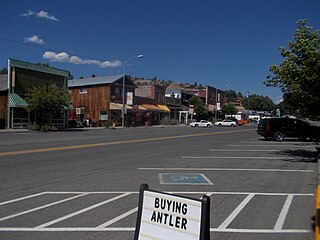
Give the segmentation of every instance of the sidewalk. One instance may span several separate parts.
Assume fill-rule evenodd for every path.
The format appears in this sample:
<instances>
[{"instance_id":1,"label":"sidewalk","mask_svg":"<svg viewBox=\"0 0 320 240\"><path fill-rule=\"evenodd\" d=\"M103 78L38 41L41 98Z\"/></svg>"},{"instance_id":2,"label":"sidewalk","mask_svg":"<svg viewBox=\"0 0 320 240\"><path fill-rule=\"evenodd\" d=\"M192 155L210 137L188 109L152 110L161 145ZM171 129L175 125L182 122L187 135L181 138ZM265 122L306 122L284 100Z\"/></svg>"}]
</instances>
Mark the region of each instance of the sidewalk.
<instances>
[{"instance_id":1,"label":"sidewalk","mask_svg":"<svg viewBox=\"0 0 320 240\"><path fill-rule=\"evenodd\" d=\"M108 128L104 127L84 127L82 128L68 128L64 130L56 131L59 132L67 132L84 131L96 130L109 129L114 129L111 127ZM184 124L180 124L178 125L161 125L145 126L127 127L123 128L125 129L134 128L160 128L179 127L183 127L188 126ZM0 134L3 133L15 133L32 132L32 130L26 129L20 129L16 128L18 129L0 129ZM114 128L117 129L124 129L120 126L118 126Z\"/></svg>"},{"instance_id":2,"label":"sidewalk","mask_svg":"<svg viewBox=\"0 0 320 240\"><path fill-rule=\"evenodd\" d=\"M0 134L3 133L15 133L26 132L30 131L27 129L0 129Z\"/></svg>"}]
</instances>

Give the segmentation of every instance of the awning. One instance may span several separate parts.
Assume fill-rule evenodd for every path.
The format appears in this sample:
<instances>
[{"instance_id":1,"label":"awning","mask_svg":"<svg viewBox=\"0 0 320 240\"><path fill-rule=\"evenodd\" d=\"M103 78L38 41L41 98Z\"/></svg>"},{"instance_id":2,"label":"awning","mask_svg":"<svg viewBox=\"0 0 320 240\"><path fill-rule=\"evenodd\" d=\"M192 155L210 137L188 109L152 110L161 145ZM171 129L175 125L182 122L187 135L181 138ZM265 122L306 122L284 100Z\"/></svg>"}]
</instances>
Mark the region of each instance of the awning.
<instances>
[{"instance_id":1,"label":"awning","mask_svg":"<svg viewBox=\"0 0 320 240\"><path fill-rule=\"evenodd\" d=\"M123 104L119 103L110 102L110 110L120 110L121 112ZM128 110L132 110L132 106L126 105L126 109Z\"/></svg>"},{"instance_id":2,"label":"awning","mask_svg":"<svg viewBox=\"0 0 320 240\"><path fill-rule=\"evenodd\" d=\"M138 105L138 110L141 111L148 111L148 109L143 107L141 106L143 105Z\"/></svg>"},{"instance_id":3,"label":"awning","mask_svg":"<svg viewBox=\"0 0 320 240\"><path fill-rule=\"evenodd\" d=\"M64 105L63 110L68 111L74 110L73 106L71 105L67 105L69 106L65 106Z\"/></svg>"},{"instance_id":4,"label":"awning","mask_svg":"<svg viewBox=\"0 0 320 240\"><path fill-rule=\"evenodd\" d=\"M143 108L147 110L147 111L162 112L163 112L163 110L155 105L149 104L141 104L143 105L139 105L139 109L142 107Z\"/></svg>"},{"instance_id":5,"label":"awning","mask_svg":"<svg viewBox=\"0 0 320 240\"><path fill-rule=\"evenodd\" d=\"M165 112L170 112L170 109L165 105L157 105L159 108Z\"/></svg>"},{"instance_id":6,"label":"awning","mask_svg":"<svg viewBox=\"0 0 320 240\"><path fill-rule=\"evenodd\" d=\"M26 101L18 95L15 93L9 93L8 100L8 106L11 108L26 108L28 105Z\"/></svg>"}]
</instances>

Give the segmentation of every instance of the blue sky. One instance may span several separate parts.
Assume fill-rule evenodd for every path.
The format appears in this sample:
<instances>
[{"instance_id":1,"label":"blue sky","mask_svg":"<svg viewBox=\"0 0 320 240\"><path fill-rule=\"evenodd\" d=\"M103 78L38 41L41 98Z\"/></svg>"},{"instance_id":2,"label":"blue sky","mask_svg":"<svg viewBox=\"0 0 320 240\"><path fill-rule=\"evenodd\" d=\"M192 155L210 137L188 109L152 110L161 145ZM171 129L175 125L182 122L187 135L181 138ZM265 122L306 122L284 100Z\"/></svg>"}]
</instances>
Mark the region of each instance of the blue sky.
<instances>
[{"instance_id":1,"label":"blue sky","mask_svg":"<svg viewBox=\"0 0 320 240\"><path fill-rule=\"evenodd\" d=\"M232 89L240 92L268 96L276 102L282 95L278 88L266 88L263 82L268 74L270 64L279 64L282 60L279 51L280 46L286 46L293 36L297 19L308 19L307 24L316 30L320 28L320 0L169 0L97 0L91 1L75 0L36 0L0 0L0 20L1 24L0 43L0 68L7 67L7 59L11 58L35 63L42 62L54 67L70 71L75 78L88 77L92 74L102 76L122 73L122 63L128 59L139 54L144 54L144 59L132 59L125 67L125 73L135 77L154 78L184 83L195 83L217 87L221 89Z\"/></svg>"}]
</instances>

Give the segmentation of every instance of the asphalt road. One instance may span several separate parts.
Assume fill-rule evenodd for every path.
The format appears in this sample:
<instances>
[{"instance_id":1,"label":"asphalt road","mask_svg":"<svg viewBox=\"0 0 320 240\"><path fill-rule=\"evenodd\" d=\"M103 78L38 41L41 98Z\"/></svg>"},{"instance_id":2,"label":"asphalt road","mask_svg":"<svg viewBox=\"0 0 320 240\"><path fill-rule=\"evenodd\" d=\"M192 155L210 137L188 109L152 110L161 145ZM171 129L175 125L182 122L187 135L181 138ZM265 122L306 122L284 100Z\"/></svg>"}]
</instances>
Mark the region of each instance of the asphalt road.
<instances>
[{"instance_id":1,"label":"asphalt road","mask_svg":"<svg viewBox=\"0 0 320 240\"><path fill-rule=\"evenodd\" d=\"M101 239L128 240L133 238L136 221L136 209L138 205L138 191L141 183L147 183L151 189L174 193L184 196L199 198L205 194L211 197L210 225L211 239L260 239L264 240L277 239L305 239L313 239L313 234L311 217L314 213L315 192L317 184L316 160L317 156L313 143L306 143L290 140L281 143L265 141L256 134L254 125L232 128L195 128L183 127L108 129L52 133L23 132L19 133L0 133L0 239Z\"/></svg>"}]
</instances>

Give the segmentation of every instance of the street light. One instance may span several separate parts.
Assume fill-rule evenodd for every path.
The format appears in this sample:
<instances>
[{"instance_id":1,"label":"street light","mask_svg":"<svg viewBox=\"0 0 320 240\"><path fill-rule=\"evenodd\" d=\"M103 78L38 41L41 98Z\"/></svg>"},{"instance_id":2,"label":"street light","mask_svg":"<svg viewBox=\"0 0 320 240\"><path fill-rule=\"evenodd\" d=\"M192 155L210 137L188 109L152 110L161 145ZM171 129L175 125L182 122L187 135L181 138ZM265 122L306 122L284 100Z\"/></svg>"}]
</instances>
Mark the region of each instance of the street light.
<instances>
[{"instance_id":1,"label":"street light","mask_svg":"<svg viewBox=\"0 0 320 240\"><path fill-rule=\"evenodd\" d=\"M123 69L123 82L122 87L123 87L122 91L123 89L122 96L122 110L121 114L122 120L122 128L124 128L125 120L124 122L125 116L125 64L126 64L133 59L138 58L143 58L143 56L141 53L140 55L134 56L128 59L122 63Z\"/></svg>"},{"instance_id":2,"label":"street light","mask_svg":"<svg viewBox=\"0 0 320 240\"><path fill-rule=\"evenodd\" d=\"M218 103L218 90L216 87L216 95L215 93L216 97L215 95L216 99L216 101L215 101L216 103L215 106L216 104L215 109L215 119L217 119L217 113L218 109L217 111Z\"/></svg>"}]
</instances>

